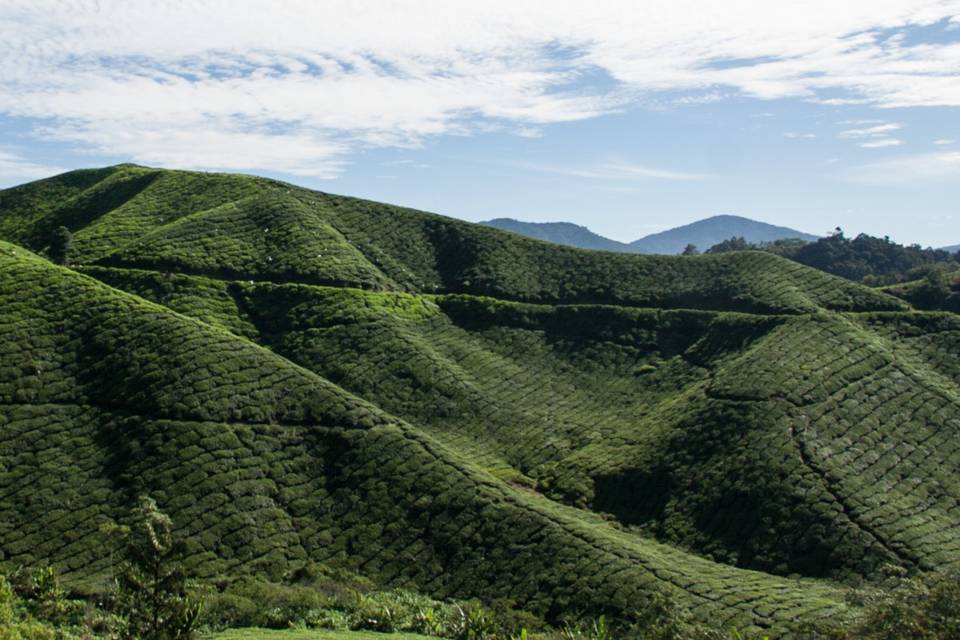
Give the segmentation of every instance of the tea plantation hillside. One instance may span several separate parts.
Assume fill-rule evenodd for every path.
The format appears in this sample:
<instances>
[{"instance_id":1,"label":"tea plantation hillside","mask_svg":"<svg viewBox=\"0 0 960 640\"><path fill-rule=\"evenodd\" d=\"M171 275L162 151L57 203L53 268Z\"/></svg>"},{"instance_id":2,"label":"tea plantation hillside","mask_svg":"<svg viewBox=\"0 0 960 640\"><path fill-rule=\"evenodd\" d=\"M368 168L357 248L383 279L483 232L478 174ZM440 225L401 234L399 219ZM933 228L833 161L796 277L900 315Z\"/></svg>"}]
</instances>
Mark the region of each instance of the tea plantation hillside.
<instances>
[{"instance_id":1,"label":"tea plantation hillside","mask_svg":"<svg viewBox=\"0 0 960 640\"><path fill-rule=\"evenodd\" d=\"M276 580L309 560L340 564L376 580L441 597L506 598L552 620L569 611L628 619L657 591L668 590L703 621L772 630L845 612L847 586L878 579L885 564L922 572L955 568L960 562L960 320L956 315L914 311L902 300L762 252L690 257L622 255L556 246L430 214L307 190L255 177L166 171L125 166L71 173L0 192L0 235L0 280L0 559L25 564L53 561L77 581L100 575L110 565L97 527L108 518L120 518L141 493L150 493L172 515L190 549L189 564L203 576L254 575ZM46 252L61 225L73 231L72 246L61 268L30 252Z\"/></svg>"},{"instance_id":2,"label":"tea plantation hillside","mask_svg":"<svg viewBox=\"0 0 960 640\"><path fill-rule=\"evenodd\" d=\"M774 312L807 312L822 308L841 310L893 310L907 307L893 298L761 252L678 260L674 257L619 255L560 247L444 217L356 199L324 194L254 177L155 170L123 164L110 170L80 171L0 192L0 237L40 252L48 246L54 229L65 225L74 235L71 263L160 270L232 279L352 286L366 289L478 294L529 302L596 303L642 306Z\"/></svg>"},{"instance_id":3,"label":"tea plantation hillside","mask_svg":"<svg viewBox=\"0 0 960 640\"><path fill-rule=\"evenodd\" d=\"M413 586L440 596L510 597L544 614L573 606L625 616L656 589L671 589L703 617L731 623L767 625L802 614L825 615L841 607L836 589L730 568L615 529L608 524L507 485L404 422L249 341L50 264L6 243L0 246L0 302L4 369L0 375L0 402L3 406L0 546L6 560L23 565L49 560L77 578L106 568L107 559L97 525L123 515L126 504L144 491L158 497L181 525L190 550L188 561L201 576L253 574L277 578L308 559L342 562L384 582Z\"/></svg>"}]
</instances>

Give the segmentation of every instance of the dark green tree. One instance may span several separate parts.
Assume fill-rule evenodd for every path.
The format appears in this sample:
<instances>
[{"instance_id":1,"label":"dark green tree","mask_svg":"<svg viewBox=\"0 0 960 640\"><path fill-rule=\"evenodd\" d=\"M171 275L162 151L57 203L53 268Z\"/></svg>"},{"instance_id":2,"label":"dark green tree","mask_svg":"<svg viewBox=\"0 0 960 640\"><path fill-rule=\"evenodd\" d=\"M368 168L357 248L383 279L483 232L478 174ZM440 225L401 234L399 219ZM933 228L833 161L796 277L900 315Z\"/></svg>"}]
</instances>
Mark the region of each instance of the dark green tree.
<instances>
[{"instance_id":1,"label":"dark green tree","mask_svg":"<svg viewBox=\"0 0 960 640\"><path fill-rule=\"evenodd\" d=\"M732 237L717 244L709 248L705 253L712 254L734 251L742 251L756 248L755 246L749 243L742 237Z\"/></svg>"},{"instance_id":2,"label":"dark green tree","mask_svg":"<svg viewBox=\"0 0 960 640\"><path fill-rule=\"evenodd\" d=\"M682 255L687 256L694 255L698 255L700 252L695 244L689 243L691 244L687 244L682 253Z\"/></svg>"},{"instance_id":3,"label":"dark green tree","mask_svg":"<svg viewBox=\"0 0 960 640\"><path fill-rule=\"evenodd\" d=\"M125 558L117 578L117 610L126 620L125 638L145 640L185 640L193 637L199 618L202 602L190 594L188 577L179 560L182 550L174 541L172 520L160 510L153 498L141 497L134 511L132 524L125 538Z\"/></svg>"},{"instance_id":4,"label":"dark green tree","mask_svg":"<svg viewBox=\"0 0 960 640\"><path fill-rule=\"evenodd\" d=\"M942 309L951 293L950 282L945 272L941 269L929 268L922 281L913 291L910 300L918 307L924 309Z\"/></svg>"},{"instance_id":5,"label":"dark green tree","mask_svg":"<svg viewBox=\"0 0 960 640\"><path fill-rule=\"evenodd\" d=\"M51 260L57 264L64 265L69 264L69 259L73 240L72 233L65 226L60 226L54 231L51 239L49 253Z\"/></svg>"}]
</instances>

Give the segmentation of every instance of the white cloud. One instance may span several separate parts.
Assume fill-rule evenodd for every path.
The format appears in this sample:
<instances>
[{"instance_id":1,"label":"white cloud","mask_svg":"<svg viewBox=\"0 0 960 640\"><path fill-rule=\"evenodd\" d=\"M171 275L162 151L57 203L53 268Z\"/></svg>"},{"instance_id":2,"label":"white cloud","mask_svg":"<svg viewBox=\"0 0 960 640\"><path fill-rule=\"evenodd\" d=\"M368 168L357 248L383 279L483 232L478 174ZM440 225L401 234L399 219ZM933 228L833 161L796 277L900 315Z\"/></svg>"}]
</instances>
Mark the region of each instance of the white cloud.
<instances>
[{"instance_id":1,"label":"white cloud","mask_svg":"<svg viewBox=\"0 0 960 640\"><path fill-rule=\"evenodd\" d=\"M67 170L60 167L32 162L24 158L16 151L0 148L0 184L5 185L14 184L19 182L41 178L60 173Z\"/></svg>"},{"instance_id":2,"label":"white cloud","mask_svg":"<svg viewBox=\"0 0 960 640\"><path fill-rule=\"evenodd\" d=\"M860 143L859 146L863 148L880 148L898 146L902 144L902 140L891 138L883 138Z\"/></svg>"},{"instance_id":3,"label":"white cloud","mask_svg":"<svg viewBox=\"0 0 960 640\"><path fill-rule=\"evenodd\" d=\"M875 186L911 186L921 183L950 180L954 181L960 179L960 152L941 152L939 153L921 154L874 162L852 168L841 176L848 181Z\"/></svg>"},{"instance_id":4,"label":"white cloud","mask_svg":"<svg viewBox=\"0 0 960 640\"><path fill-rule=\"evenodd\" d=\"M811 133L787 132L784 133L784 137L792 139L814 139L818 135Z\"/></svg>"},{"instance_id":5,"label":"white cloud","mask_svg":"<svg viewBox=\"0 0 960 640\"><path fill-rule=\"evenodd\" d=\"M610 0L589 9L571 0L370 0L366 2L293 0L271 3L248 0L170 0L161 3L124 0L5 0L0 7L0 113L45 121L41 136L149 163L218 168L267 168L290 173L335 176L351 149L373 146L415 146L432 136L501 129L523 135L550 124L591 118L636 104L653 104L659 92L685 92L672 103L701 103L748 95L758 99L797 98L826 104L859 103L880 107L960 106L960 42L911 44L888 33L960 16L960 0L864 0L781 3L752 0L729 4L690 0Z\"/></svg>"},{"instance_id":6,"label":"white cloud","mask_svg":"<svg viewBox=\"0 0 960 640\"><path fill-rule=\"evenodd\" d=\"M953 139L942 138L933 141L934 145L942 146L955 144L957 140Z\"/></svg>"}]
</instances>

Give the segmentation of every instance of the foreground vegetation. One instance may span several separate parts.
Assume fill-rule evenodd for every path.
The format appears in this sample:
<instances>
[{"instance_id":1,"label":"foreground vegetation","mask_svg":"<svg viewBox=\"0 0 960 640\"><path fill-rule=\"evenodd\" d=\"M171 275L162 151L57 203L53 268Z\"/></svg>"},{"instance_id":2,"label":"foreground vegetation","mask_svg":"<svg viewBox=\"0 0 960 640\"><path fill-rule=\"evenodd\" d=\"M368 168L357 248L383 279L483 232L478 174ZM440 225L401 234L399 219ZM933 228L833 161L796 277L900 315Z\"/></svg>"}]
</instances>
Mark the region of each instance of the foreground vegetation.
<instances>
[{"instance_id":1,"label":"foreground vegetation","mask_svg":"<svg viewBox=\"0 0 960 640\"><path fill-rule=\"evenodd\" d=\"M69 174L0 193L0 270L0 558L13 574L19 624L42 618L15 567L56 566L79 610L129 625L149 575L120 572L117 536L133 530L138 497L149 494L172 520L181 566L200 583L200 627L306 627L412 632L458 638L471 613L486 635L549 634L626 637L777 636L828 623L857 633L863 611L893 610L909 593L940 593L936 577L960 566L960 443L960 319L949 313L918 313L903 299L758 251L694 257L617 256L556 247L428 214L305 190L257 178L120 167ZM171 607L180 618L193 616L195 602L178 576ZM898 567L920 580L891 587L887 567ZM100 633L75 616L60 626L73 634ZM109 597L115 576L131 598ZM947 612L952 595L926 597Z\"/></svg>"},{"instance_id":2,"label":"foreground vegetation","mask_svg":"<svg viewBox=\"0 0 960 640\"><path fill-rule=\"evenodd\" d=\"M22 571L16 574L13 583L0 576L0 637L4 640L119 640L123 639L162 640L204 638L215 640L273 639L278 640L425 640L430 637L458 640L513 640L533 638L548 640L613 640L619 638L645 640L731 640L793 638L844 640L953 640L960 632L960 585L957 574L889 579L887 589L867 588L853 595L860 607L854 617L804 625L782 635L778 633L755 635L695 622L689 612L662 598L629 626L610 625L603 616L589 621L568 617L560 626L549 626L528 613L487 608L479 603L439 603L406 591L360 593L333 581L293 586L261 583L219 594L197 584L195 597L209 597L211 609L189 628L168 625L131 634L131 619L116 612L122 591L76 599L64 592L51 569L35 570L26 580ZM236 607L243 591L266 599ZM335 595L329 591L334 584L340 591Z\"/></svg>"}]
</instances>

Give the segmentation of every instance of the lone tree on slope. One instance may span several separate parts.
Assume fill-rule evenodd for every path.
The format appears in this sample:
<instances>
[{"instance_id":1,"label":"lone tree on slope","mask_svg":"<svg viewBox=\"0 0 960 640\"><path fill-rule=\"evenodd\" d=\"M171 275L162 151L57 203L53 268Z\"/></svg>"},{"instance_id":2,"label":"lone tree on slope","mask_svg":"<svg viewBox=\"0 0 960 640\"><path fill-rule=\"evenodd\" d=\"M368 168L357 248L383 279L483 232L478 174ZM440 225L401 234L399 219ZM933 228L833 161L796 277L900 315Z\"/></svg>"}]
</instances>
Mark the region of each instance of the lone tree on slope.
<instances>
[{"instance_id":1,"label":"lone tree on slope","mask_svg":"<svg viewBox=\"0 0 960 640\"><path fill-rule=\"evenodd\" d=\"M72 233L65 226L60 226L54 232L51 239L49 253L51 258L56 264L65 265L69 264L69 257L72 247Z\"/></svg>"}]
</instances>

